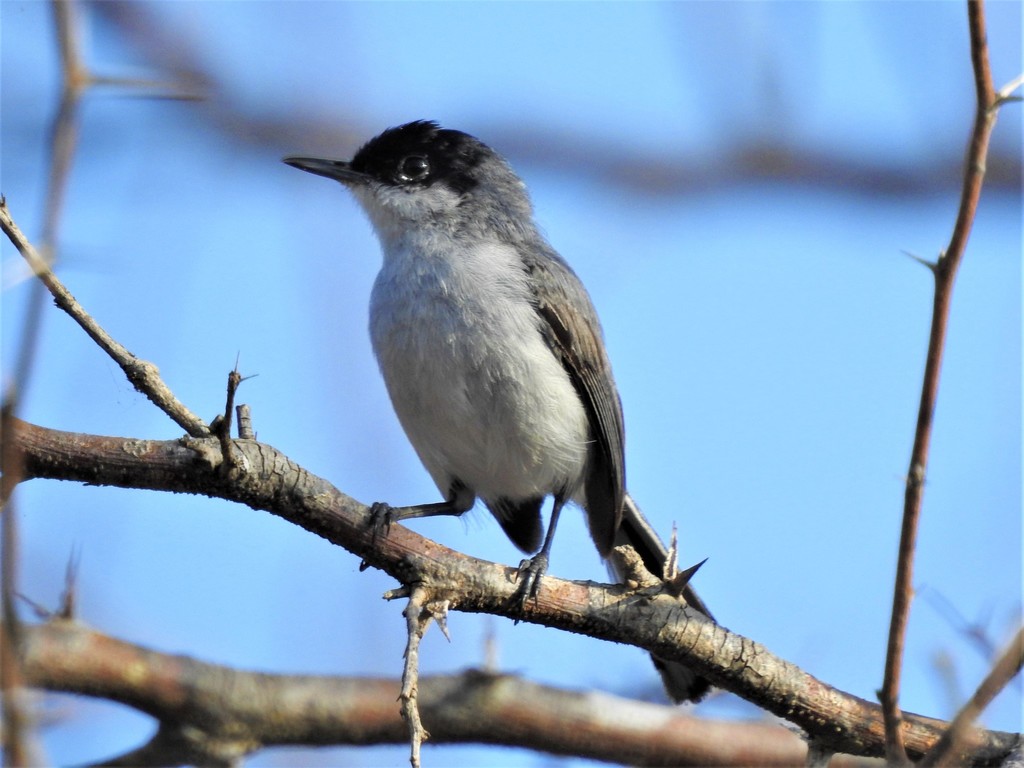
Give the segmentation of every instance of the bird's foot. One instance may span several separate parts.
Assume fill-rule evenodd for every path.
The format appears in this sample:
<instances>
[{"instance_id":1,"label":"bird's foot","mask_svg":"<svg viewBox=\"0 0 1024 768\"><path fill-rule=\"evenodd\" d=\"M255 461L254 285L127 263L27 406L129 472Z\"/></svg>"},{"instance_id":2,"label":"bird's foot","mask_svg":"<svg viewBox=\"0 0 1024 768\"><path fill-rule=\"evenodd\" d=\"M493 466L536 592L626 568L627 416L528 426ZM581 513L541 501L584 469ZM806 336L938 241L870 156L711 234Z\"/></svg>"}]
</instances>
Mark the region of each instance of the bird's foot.
<instances>
[{"instance_id":1,"label":"bird's foot","mask_svg":"<svg viewBox=\"0 0 1024 768\"><path fill-rule=\"evenodd\" d=\"M516 572L516 579L521 582L518 592L520 609L525 609L528 599L536 600L539 592L540 581L548 566L548 555L544 552L540 552L532 558L522 560Z\"/></svg>"},{"instance_id":2,"label":"bird's foot","mask_svg":"<svg viewBox=\"0 0 1024 768\"><path fill-rule=\"evenodd\" d=\"M373 529L373 541L376 542L377 538L382 535L386 537L390 531L390 527L397 518L395 509L390 505L385 502L374 502L370 508L370 524Z\"/></svg>"}]
</instances>

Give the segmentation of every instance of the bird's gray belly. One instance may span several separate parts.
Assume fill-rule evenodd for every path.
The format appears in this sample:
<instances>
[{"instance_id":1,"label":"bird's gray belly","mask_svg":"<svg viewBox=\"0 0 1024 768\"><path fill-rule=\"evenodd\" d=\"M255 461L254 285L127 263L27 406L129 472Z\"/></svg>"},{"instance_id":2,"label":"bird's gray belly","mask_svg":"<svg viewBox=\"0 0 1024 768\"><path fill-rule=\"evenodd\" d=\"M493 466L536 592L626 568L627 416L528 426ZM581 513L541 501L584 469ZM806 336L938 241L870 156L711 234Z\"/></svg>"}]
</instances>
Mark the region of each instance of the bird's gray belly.
<instances>
[{"instance_id":1,"label":"bird's gray belly","mask_svg":"<svg viewBox=\"0 0 1024 768\"><path fill-rule=\"evenodd\" d=\"M413 299L378 283L371 306L371 338L394 407L405 432L443 495L456 480L483 499L524 499L577 488L584 471L588 433L586 414L569 378L541 336L532 305L497 294L474 301L452 301L439 290L426 302L422 294Z\"/></svg>"}]
</instances>

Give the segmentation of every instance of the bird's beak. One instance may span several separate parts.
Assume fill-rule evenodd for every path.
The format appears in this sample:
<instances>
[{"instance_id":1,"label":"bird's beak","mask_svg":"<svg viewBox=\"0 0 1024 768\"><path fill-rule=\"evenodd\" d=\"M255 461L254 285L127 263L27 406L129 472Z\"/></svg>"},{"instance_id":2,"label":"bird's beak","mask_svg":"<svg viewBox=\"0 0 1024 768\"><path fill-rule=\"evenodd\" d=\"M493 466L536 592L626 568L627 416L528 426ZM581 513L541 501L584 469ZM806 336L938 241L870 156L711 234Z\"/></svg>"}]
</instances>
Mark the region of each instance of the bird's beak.
<instances>
[{"instance_id":1,"label":"bird's beak","mask_svg":"<svg viewBox=\"0 0 1024 768\"><path fill-rule=\"evenodd\" d=\"M283 159L283 162L298 169L339 181L346 184L353 184L366 183L371 177L366 174L352 170L348 161L289 156Z\"/></svg>"}]
</instances>

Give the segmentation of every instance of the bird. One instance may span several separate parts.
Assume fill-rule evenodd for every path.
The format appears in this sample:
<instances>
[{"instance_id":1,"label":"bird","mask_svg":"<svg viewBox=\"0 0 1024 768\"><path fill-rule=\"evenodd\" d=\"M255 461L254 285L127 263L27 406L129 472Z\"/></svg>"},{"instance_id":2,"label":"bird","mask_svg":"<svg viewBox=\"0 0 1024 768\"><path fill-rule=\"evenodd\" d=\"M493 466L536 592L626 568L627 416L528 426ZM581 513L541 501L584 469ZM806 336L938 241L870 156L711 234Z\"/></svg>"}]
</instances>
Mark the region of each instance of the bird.
<instances>
[{"instance_id":1,"label":"bird","mask_svg":"<svg viewBox=\"0 0 1024 768\"><path fill-rule=\"evenodd\" d=\"M371 292L369 329L373 349L399 423L444 500L398 508L379 501L370 509L377 528L410 518L465 514L480 498L516 547L530 556L518 569L523 602L536 595L549 562L555 529L563 507L571 501L585 512L591 539L600 556L607 559L616 545L629 543L652 574L661 575L669 556L663 543L626 490L623 412L596 310L581 280L538 230L527 187L503 157L474 136L419 119L387 130L366 142L349 161L291 155L283 160L289 166L342 183L360 204L380 242L383 260ZM702 699L711 683L681 663L654 658L670 698L677 702ZM682 597L713 622L710 612L687 583ZM542 531L542 505L549 496L553 499L546 532Z\"/></svg>"}]
</instances>

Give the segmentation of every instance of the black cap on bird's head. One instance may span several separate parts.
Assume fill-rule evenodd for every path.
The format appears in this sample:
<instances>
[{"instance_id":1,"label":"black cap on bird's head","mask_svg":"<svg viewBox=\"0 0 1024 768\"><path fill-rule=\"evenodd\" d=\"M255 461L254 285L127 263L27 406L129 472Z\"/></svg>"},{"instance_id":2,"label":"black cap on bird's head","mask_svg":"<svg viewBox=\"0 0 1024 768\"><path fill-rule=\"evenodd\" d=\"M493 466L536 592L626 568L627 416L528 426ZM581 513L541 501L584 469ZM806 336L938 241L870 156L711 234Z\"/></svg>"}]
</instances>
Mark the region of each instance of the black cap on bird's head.
<instances>
[{"instance_id":1,"label":"black cap on bird's head","mask_svg":"<svg viewBox=\"0 0 1024 768\"><path fill-rule=\"evenodd\" d=\"M388 129L362 146L351 161L344 161L302 157L286 157L284 162L294 167L349 184L367 183L371 181L394 187L427 187L441 181L454 191L461 194L470 190L479 183L472 172L486 159L497 156L491 149L475 138L463 132L442 128L434 121L419 120Z\"/></svg>"},{"instance_id":2,"label":"black cap on bird's head","mask_svg":"<svg viewBox=\"0 0 1024 768\"><path fill-rule=\"evenodd\" d=\"M421 120L388 129L363 145L350 161L333 160L303 157L286 157L283 162L299 169L339 181L350 189L369 216L379 234L398 232L391 227L398 222L418 222L418 226L465 230L474 229L483 236L516 239L537 235L532 220L532 207L524 184L502 157L473 136L459 131L441 128L436 122Z\"/></svg>"}]
</instances>

